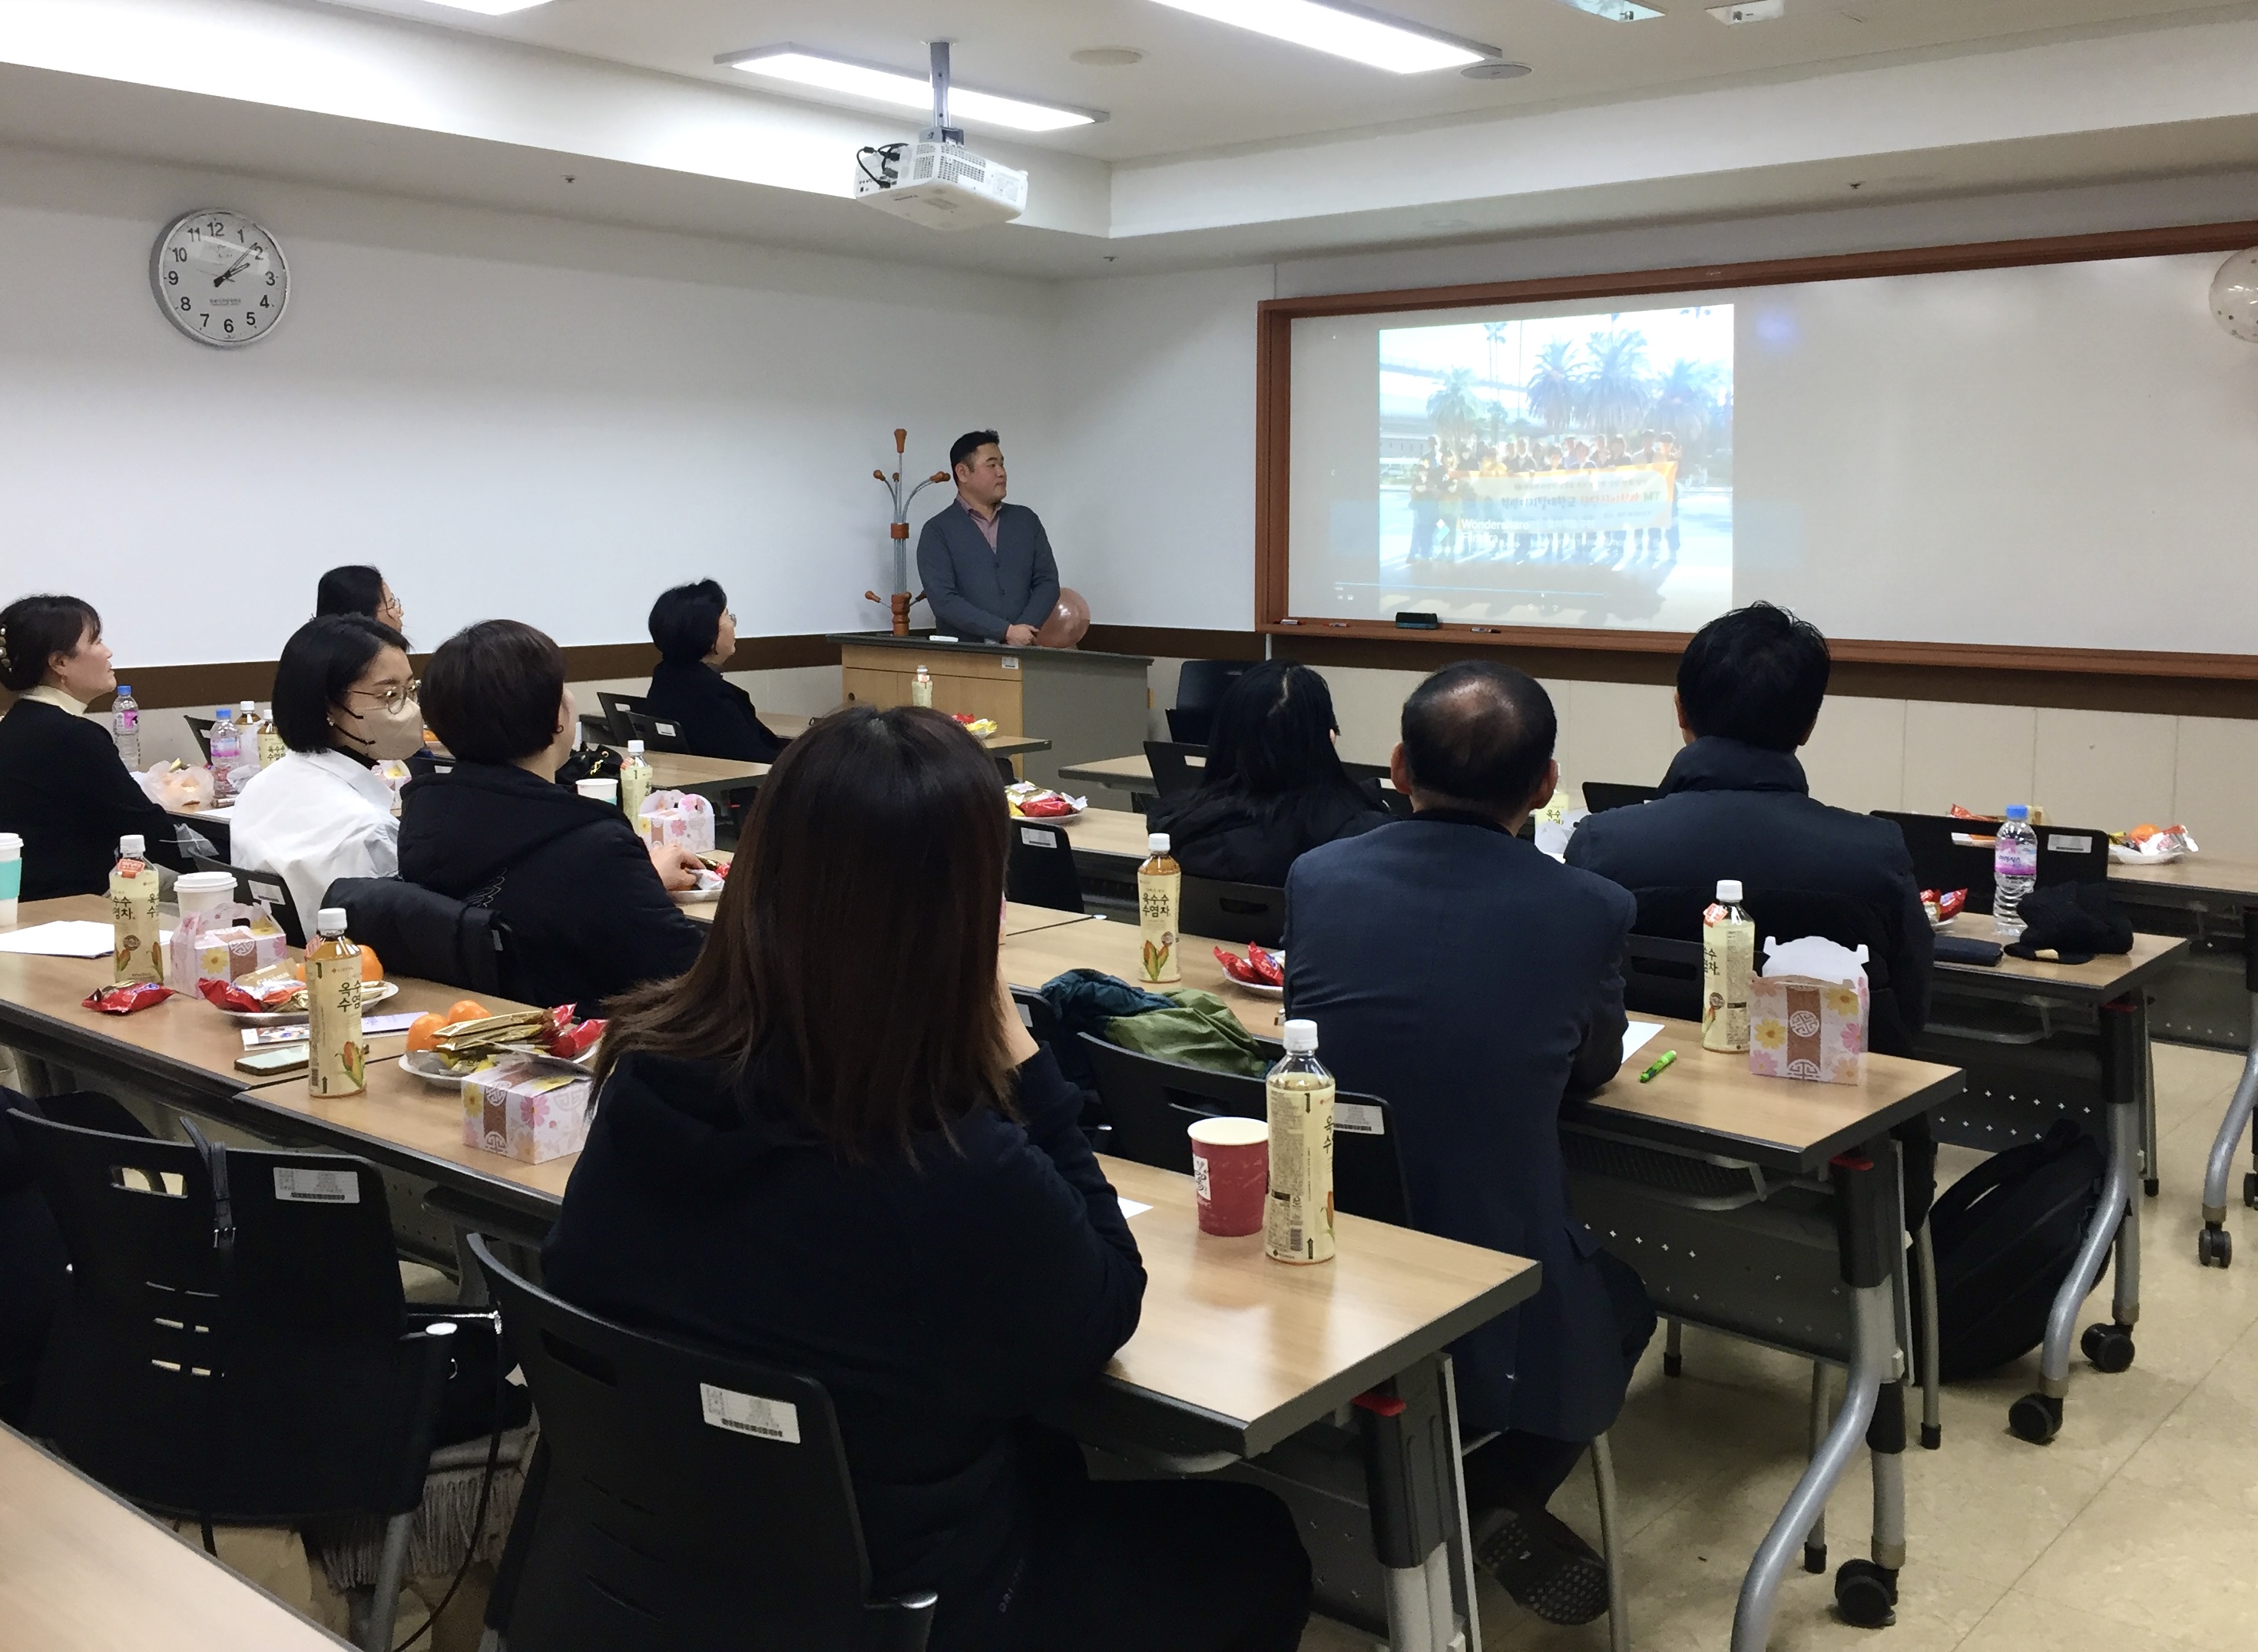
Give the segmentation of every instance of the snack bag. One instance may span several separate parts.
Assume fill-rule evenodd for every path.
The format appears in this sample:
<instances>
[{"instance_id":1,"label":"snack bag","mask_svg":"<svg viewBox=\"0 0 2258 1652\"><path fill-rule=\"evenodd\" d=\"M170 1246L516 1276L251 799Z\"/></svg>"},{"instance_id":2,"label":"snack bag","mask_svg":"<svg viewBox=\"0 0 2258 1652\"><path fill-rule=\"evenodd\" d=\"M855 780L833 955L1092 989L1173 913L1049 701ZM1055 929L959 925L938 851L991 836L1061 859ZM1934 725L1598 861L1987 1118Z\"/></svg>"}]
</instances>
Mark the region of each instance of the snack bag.
<instances>
[{"instance_id":1,"label":"snack bag","mask_svg":"<svg viewBox=\"0 0 2258 1652\"><path fill-rule=\"evenodd\" d=\"M546 1064L514 1060L465 1078L461 1087L465 1145L535 1165L581 1151L591 1124L592 1081Z\"/></svg>"}]
</instances>

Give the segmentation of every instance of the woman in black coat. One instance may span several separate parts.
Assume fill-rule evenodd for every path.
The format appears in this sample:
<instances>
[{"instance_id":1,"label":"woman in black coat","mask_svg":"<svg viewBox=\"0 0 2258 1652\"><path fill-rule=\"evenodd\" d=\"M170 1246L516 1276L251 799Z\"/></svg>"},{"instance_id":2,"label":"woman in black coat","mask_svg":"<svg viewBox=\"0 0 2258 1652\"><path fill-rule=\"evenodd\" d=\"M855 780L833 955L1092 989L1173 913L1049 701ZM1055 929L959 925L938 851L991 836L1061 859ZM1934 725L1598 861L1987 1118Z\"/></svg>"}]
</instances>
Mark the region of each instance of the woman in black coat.
<instances>
[{"instance_id":1,"label":"woman in black coat","mask_svg":"<svg viewBox=\"0 0 2258 1652\"><path fill-rule=\"evenodd\" d=\"M1335 748L1338 728L1328 686L1320 673L1291 661L1270 661L1252 668L1233 683L1217 708L1202 782L1193 791L1159 799L1148 813L1150 829L1169 834L1171 853L1187 874L1212 879L1282 888L1293 861L1310 847L1373 829L1391 819L1375 781L1353 781L1343 769Z\"/></svg>"},{"instance_id":2,"label":"woman in black coat","mask_svg":"<svg viewBox=\"0 0 2258 1652\"><path fill-rule=\"evenodd\" d=\"M421 703L425 719L456 759L453 769L415 779L404 790L399 844L400 877L456 899L491 905L510 933L500 971L503 993L538 1006L575 1003L587 1014L628 988L682 975L698 957L706 931L675 905L668 891L694 884L697 858L677 846L646 845L617 806L581 797L554 778L575 741L578 720L561 652L546 635L513 620L473 625L441 645L422 680Z\"/></svg>"},{"instance_id":3,"label":"woman in black coat","mask_svg":"<svg viewBox=\"0 0 2258 1652\"><path fill-rule=\"evenodd\" d=\"M760 792L705 952L689 975L617 1005L601 1053L601 1104L543 1254L548 1287L593 1313L814 1377L834 1404L877 1599L937 1592L930 1652L1293 1652L1307 1615L1310 1572L1290 1515L1261 1487L1203 1481L1090 1482L1075 1444L1033 1419L1091 1382L1137 1326L1145 1280L1133 1230L1077 1125L1079 1096L1022 1026L999 975L999 925L1009 824L995 767L974 739L931 710L856 708L818 724L790 748Z\"/></svg>"},{"instance_id":4,"label":"woman in black coat","mask_svg":"<svg viewBox=\"0 0 2258 1652\"><path fill-rule=\"evenodd\" d=\"M735 620L721 585L708 579L665 591L655 604L648 620L651 638L662 655L645 697L650 714L678 725L691 754L772 763L787 742L760 722L749 694L721 674L736 647Z\"/></svg>"},{"instance_id":5,"label":"woman in black coat","mask_svg":"<svg viewBox=\"0 0 2258 1652\"><path fill-rule=\"evenodd\" d=\"M188 869L177 848L174 822L124 766L110 736L84 715L89 702L117 687L100 618L93 606L72 596L37 595L20 599L0 612L0 681L18 697L0 722L0 831L22 836L22 899L105 892L122 836L140 835L150 857L178 871Z\"/></svg>"}]
</instances>

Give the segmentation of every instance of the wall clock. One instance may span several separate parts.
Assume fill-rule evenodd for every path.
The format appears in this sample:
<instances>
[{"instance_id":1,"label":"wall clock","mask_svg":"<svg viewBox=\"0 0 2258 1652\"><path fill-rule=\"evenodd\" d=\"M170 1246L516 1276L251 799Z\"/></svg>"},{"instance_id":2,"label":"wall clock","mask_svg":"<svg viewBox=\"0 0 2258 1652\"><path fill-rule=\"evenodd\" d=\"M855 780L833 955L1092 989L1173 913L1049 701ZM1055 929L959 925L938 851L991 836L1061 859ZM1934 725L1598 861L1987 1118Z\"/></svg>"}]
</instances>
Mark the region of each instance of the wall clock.
<instances>
[{"instance_id":1,"label":"wall clock","mask_svg":"<svg viewBox=\"0 0 2258 1652\"><path fill-rule=\"evenodd\" d=\"M158 302L174 326L189 337L218 348L233 348L252 344L280 324L290 294L288 271L279 244L261 226L243 215L223 209L204 209L183 215L162 234L153 254L152 280Z\"/></svg>"}]
</instances>

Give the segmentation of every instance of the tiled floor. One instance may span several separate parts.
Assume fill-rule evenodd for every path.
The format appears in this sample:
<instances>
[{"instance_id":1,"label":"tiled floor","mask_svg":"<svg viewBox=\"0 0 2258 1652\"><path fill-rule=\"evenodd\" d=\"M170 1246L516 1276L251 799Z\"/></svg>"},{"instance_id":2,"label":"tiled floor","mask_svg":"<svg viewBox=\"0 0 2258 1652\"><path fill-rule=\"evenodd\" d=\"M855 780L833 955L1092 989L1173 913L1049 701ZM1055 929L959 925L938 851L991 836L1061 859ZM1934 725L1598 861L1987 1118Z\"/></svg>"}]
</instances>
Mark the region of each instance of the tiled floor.
<instances>
[{"instance_id":1,"label":"tiled floor","mask_svg":"<svg viewBox=\"0 0 2258 1652\"><path fill-rule=\"evenodd\" d=\"M2193 1256L2204 1159L2240 1066L2231 1055L2157 1046L2162 1193L2143 1209L2142 1310L2133 1369L2103 1377L2074 1356L2064 1429L2050 1446L2031 1446L2006 1432L2006 1405L2035 1385L2036 1352L2006 1372L1945 1391L1943 1449L1907 1453L1908 1556L1896 1626L1880 1632L1853 1629L1833 1618L1831 1579L1794 1570L1782 1591L1772 1643L1775 1652L1855 1647L1873 1652L2160 1652L2258 1646L2258 1216L2233 1209L2237 1263L2226 1272L2199 1268ZM1612 1437L1630 1535L1626 1577L1635 1646L1642 1652L1723 1652L1747 1561L1804 1464L1808 1365L1688 1328L1683 1378L1662 1377L1658 1336ZM1608 1645L1606 1620L1568 1631L1534 1620L1485 1580L1480 1600L1484 1647L1518 1652L1598 1652ZM1871 1491L1862 1457L1828 1508L1829 1564L1866 1553ZM1555 1507L1594 1541L1598 1528L1587 1474L1579 1474ZM1322 1622L1304 1635L1302 1652L1367 1652L1367 1636ZM1956 1176L1978 1159L1948 1149L1940 1176ZM2080 1323L2107 1315L2106 1277Z\"/></svg>"}]
</instances>

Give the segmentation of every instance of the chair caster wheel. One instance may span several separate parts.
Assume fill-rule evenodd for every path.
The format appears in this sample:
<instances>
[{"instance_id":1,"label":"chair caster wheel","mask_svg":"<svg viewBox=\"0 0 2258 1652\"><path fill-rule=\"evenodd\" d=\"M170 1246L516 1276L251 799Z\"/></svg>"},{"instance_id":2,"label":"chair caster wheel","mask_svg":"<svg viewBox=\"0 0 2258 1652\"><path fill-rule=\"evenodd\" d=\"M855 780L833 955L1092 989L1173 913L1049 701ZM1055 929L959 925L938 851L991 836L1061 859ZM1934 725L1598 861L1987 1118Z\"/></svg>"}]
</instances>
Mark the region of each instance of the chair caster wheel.
<instances>
[{"instance_id":1,"label":"chair caster wheel","mask_svg":"<svg viewBox=\"0 0 2258 1652\"><path fill-rule=\"evenodd\" d=\"M1806 1572L1815 1575L1823 1574L1827 1570L1827 1545L1823 1542L1815 1543L1807 1542L1804 1547L1803 1565Z\"/></svg>"},{"instance_id":2,"label":"chair caster wheel","mask_svg":"<svg viewBox=\"0 0 2258 1652\"><path fill-rule=\"evenodd\" d=\"M2160 1191L2160 1179L2151 1176L2144 1179L2143 1186L2145 1195L2150 1198L2157 1197Z\"/></svg>"},{"instance_id":3,"label":"chair caster wheel","mask_svg":"<svg viewBox=\"0 0 2258 1652\"><path fill-rule=\"evenodd\" d=\"M1941 1449L1942 1435L1942 1426L1923 1424L1920 1431L1920 1443L1924 1450L1934 1450Z\"/></svg>"},{"instance_id":4,"label":"chair caster wheel","mask_svg":"<svg viewBox=\"0 0 2258 1652\"><path fill-rule=\"evenodd\" d=\"M2232 1260L2232 1237L2225 1229L2207 1227L2198 1232L2197 1244L2199 1265L2205 1266L2229 1267Z\"/></svg>"},{"instance_id":5,"label":"chair caster wheel","mask_svg":"<svg viewBox=\"0 0 2258 1652\"><path fill-rule=\"evenodd\" d=\"M2063 1400L2033 1392L2015 1401L2009 1410L2009 1425L2012 1432L2020 1438L2034 1443L2048 1443L2062 1427Z\"/></svg>"},{"instance_id":6,"label":"chair caster wheel","mask_svg":"<svg viewBox=\"0 0 2258 1652\"><path fill-rule=\"evenodd\" d=\"M2095 1368L2104 1373L2115 1374L2128 1369L2134 1362L2135 1351L2131 1329L2121 1325L2098 1322L2088 1327L2081 1337L2081 1350Z\"/></svg>"},{"instance_id":7,"label":"chair caster wheel","mask_svg":"<svg viewBox=\"0 0 2258 1652\"><path fill-rule=\"evenodd\" d=\"M2243 1202L2247 1208L2258 1209L2258 1173L2246 1173L2243 1179L2242 1192Z\"/></svg>"},{"instance_id":8,"label":"chair caster wheel","mask_svg":"<svg viewBox=\"0 0 2258 1652\"><path fill-rule=\"evenodd\" d=\"M1838 1615L1853 1627L1877 1628L1893 1625L1898 1595L1897 1573L1870 1560L1856 1559L1845 1563L1836 1574L1835 1590Z\"/></svg>"},{"instance_id":9,"label":"chair caster wheel","mask_svg":"<svg viewBox=\"0 0 2258 1652\"><path fill-rule=\"evenodd\" d=\"M1665 1352L1663 1360L1663 1370L1665 1377L1675 1378L1681 1376L1683 1369L1683 1354Z\"/></svg>"}]
</instances>

